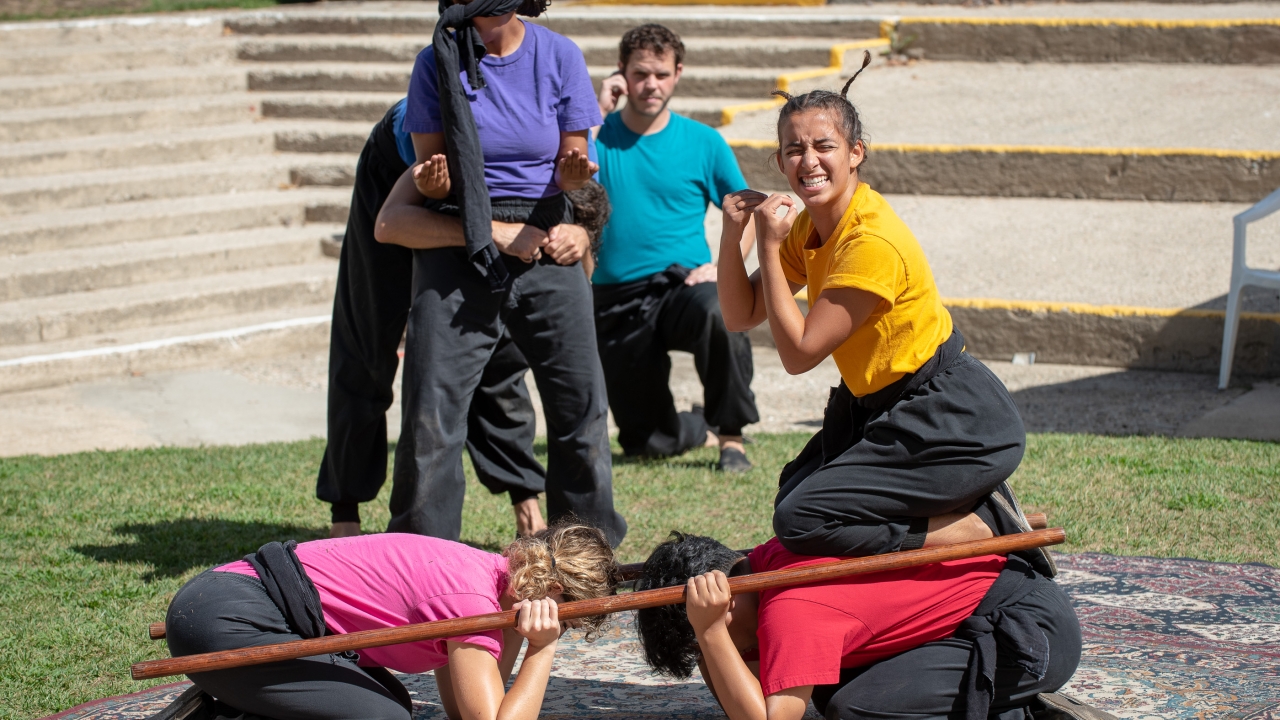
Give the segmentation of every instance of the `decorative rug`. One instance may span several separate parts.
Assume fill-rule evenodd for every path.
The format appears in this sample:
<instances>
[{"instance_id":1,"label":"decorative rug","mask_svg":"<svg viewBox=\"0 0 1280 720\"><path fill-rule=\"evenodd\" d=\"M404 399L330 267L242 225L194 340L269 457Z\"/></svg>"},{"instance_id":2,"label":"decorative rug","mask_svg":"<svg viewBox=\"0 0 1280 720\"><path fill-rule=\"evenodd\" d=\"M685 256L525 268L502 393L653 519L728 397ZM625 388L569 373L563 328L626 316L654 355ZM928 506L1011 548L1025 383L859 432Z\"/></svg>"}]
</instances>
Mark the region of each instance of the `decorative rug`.
<instances>
[{"instance_id":1,"label":"decorative rug","mask_svg":"<svg viewBox=\"0 0 1280 720\"><path fill-rule=\"evenodd\" d=\"M1072 597L1083 628L1084 653L1079 670L1062 691L1121 718L1280 720L1280 569L1266 566L1089 554L1055 556L1062 572L1057 579ZM622 614L603 637L592 643L570 637L560 647L541 718L560 720L607 718L646 720L698 720L724 716L698 676L680 683L651 675L642 663L631 614ZM136 720L154 713L188 686L183 682L83 704L46 720ZM432 676L401 675L415 699L415 720L445 720ZM808 718L818 718L811 706Z\"/></svg>"}]
</instances>

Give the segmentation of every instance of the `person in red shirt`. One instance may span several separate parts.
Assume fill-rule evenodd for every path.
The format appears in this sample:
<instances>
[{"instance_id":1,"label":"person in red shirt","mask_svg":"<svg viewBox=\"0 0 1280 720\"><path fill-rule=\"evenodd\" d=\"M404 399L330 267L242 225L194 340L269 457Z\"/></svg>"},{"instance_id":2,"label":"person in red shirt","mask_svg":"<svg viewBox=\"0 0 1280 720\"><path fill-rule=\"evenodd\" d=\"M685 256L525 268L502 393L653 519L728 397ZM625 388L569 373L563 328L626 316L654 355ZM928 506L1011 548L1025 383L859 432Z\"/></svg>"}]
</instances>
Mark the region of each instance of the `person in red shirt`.
<instances>
[{"instance_id":1,"label":"person in red shirt","mask_svg":"<svg viewBox=\"0 0 1280 720\"><path fill-rule=\"evenodd\" d=\"M865 718L967 718L1029 719L1039 706L1037 694L1057 691L1075 672L1081 652L1080 626L1065 594L1018 556L985 556L730 597L726 575L766 571L832 560L790 553L775 537L743 557L711 538L675 532L650 555L636 589L688 584L687 604L640 610L636 619L647 663L660 673L687 679L695 666L731 720L800 720L810 701L830 720ZM967 520L925 538L925 546L957 541L971 529ZM985 688L977 676L991 680Z\"/></svg>"}]
</instances>

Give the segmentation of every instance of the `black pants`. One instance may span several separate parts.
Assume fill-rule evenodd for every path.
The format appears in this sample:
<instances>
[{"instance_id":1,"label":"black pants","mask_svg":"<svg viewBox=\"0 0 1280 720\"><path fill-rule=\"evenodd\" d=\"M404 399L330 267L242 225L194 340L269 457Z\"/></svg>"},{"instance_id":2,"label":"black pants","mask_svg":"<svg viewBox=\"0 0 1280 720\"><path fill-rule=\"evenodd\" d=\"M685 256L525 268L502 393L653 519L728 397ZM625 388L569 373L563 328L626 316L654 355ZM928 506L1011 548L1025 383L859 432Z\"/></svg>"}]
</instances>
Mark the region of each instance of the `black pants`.
<instances>
[{"instance_id":1,"label":"black pants","mask_svg":"<svg viewBox=\"0 0 1280 720\"><path fill-rule=\"evenodd\" d=\"M784 468L775 505L774 530L782 545L801 555L861 556L901 550L909 532L923 539L919 530L929 517L956 511L972 511L1018 468L1025 446L1025 431L1019 413L1002 382L986 367L966 353L959 353L956 359L913 392L884 411L871 411L861 406L843 384L832 393L822 428L795 460Z\"/></svg>"},{"instance_id":2,"label":"black pants","mask_svg":"<svg viewBox=\"0 0 1280 720\"><path fill-rule=\"evenodd\" d=\"M331 654L259 665L192 674L190 680L217 700L245 714L245 720L264 718L280 720L410 720L411 698L403 686L384 668L359 668L355 654ZM271 644L300 639L289 628L280 610L276 607L257 578L231 573L208 571L190 580L174 597L166 617L167 641L173 657ZM226 711L223 715L233 717L237 714Z\"/></svg>"},{"instance_id":3,"label":"black pants","mask_svg":"<svg viewBox=\"0 0 1280 720\"><path fill-rule=\"evenodd\" d=\"M964 691L971 647L971 641L950 638L929 643L869 666L842 670L839 684L814 687L813 702L828 720L855 720L888 718L918 720L963 720L966 710ZM1049 664L1045 677L1037 679L1012 663L997 660L994 693L988 717L1003 720L1030 720L1026 708L1034 705L1037 693L1055 691L1066 683L1075 671L1081 654L1081 634L1077 618L1064 592L1053 581L1037 577L1038 587L1013 605L1030 613L1049 641Z\"/></svg>"},{"instance_id":4,"label":"black pants","mask_svg":"<svg viewBox=\"0 0 1280 720\"><path fill-rule=\"evenodd\" d=\"M387 457L386 412L393 400L393 384L399 360L397 353L404 332L412 298L412 251L403 247L378 243L373 236L376 217L389 192L406 169L395 143L390 111L372 130L359 158L349 217L341 252L331 332L328 399L328 442L317 479L317 498L333 504L333 522L359 521L358 503L374 500L385 481ZM513 503L529 498L542 484L543 470L532 454L531 441L535 431L534 412L523 377L528 367L515 345L505 342L494 354L477 391L468 426L468 448L481 481L493 492L511 491Z\"/></svg>"},{"instance_id":5,"label":"black pants","mask_svg":"<svg viewBox=\"0 0 1280 720\"><path fill-rule=\"evenodd\" d=\"M626 536L626 522L613 510L611 460L607 430L607 400L595 342L589 287L581 265L560 266L546 256L531 265L503 255L513 279L507 291L494 294L460 247L414 251L414 298L408 326L403 392L404 424L396 452L389 531L414 532L454 540L459 537L464 486L459 460L466 430L466 412L486 366L505 331L529 362L540 392L547 425L548 463L545 485L549 520L572 513L602 529L614 547ZM529 218L529 224L557 223L562 220ZM499 218L500 205L494 202L495 218Z\"/></svg>"},{"instance_id":6,"label":"black pants","mask_svg":"<svg viewBox=\"0 0 1280 720\"><path fill-rule=\"evenodd\" d=\"M683 284L689 269L676 266L642 281L593 286L597 341L611 407L619 432L619 442L627 455L671 456L704 444L709 424L722 434L740 435L743 427L760 420L750 386L753 373L751 347L747 334L727 331L721 314L715 283ZM677 412L669 386L671 365L668 353L671 349L693 353L697 373L704 387L705 416Z\"/></svg>"}]
</instances>

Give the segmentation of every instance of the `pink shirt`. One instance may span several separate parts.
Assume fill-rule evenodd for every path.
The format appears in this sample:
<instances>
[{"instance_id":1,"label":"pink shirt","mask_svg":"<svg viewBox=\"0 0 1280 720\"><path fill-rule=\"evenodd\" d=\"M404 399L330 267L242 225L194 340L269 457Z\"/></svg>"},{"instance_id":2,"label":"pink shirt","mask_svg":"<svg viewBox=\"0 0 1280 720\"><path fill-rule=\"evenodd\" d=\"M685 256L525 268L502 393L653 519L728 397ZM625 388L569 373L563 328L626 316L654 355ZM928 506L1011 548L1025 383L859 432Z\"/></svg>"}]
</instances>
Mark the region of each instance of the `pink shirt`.
<instances>
[{"instance_id":1,"label":"pink shirt","mask_svg":"<svg viewBox=\"0 0 1280 720\"><path fill-rule=\"evenodd\" d=\"M482 614L500 611L498 599L507 585L507 558L446 540L410 534L386 533L347 538L315 540L297 545L297 554L320 595L325 622L331 633L338 634ZM406 673L421 673L447 665L446 638L360 650L360 665L380 666ZM502 650L502 632L496 631L448 638L453 641L471 643L487 649L497 660ZM258 577L246 561L236 561L213 570Z\"/></svg>"}]
</instances>

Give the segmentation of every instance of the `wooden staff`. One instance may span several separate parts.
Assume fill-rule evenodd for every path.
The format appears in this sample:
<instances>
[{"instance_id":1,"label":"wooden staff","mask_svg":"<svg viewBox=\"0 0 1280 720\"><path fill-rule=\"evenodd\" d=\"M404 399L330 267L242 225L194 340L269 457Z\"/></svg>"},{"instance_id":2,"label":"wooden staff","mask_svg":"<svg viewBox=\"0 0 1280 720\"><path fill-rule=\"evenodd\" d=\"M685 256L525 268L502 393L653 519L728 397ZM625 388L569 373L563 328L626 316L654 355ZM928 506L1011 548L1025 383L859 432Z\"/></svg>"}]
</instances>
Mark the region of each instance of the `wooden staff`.
<instances>
[{"instance_id":1,"label":"wooden staff","mask_svg":"<svg viewBox=\"0 0 1280 720\"><path fill-rule=\"evenodd\" d=\"M630 562L630 564L617 566L623 582L639 578L644 569L644 562ZM1027 518L1027 522L1033 529L1042 530L1048 527L1048 517L1041 512L1032 512ZM159 641L163 641L166 632L164 623L151 623L147 628L147 637ZM748 550L740 550L738 555L747 555L752 551Z\"/></svg>"},{"instance_id":2,"label":"wooden staff","mask_svg":"<svg viewBox=\"0 0 1280 720\"><path fill-rule=\"evenodd\" d=\"M636 579L642 574L644 562L619 565L620 576L623 581L631 581ZM1047 516L1042 513L1033 513L1026 515L1029 526L1036 530L1041 530L1047 528ZM163 621L149 624L148 632L150 640L159 640L166 638L166 628ZM751 549L737 551L743 555L749 554Z\"/></svg>"},{"instance_id":3,"label":"wooden staff","mask_svg":"<svg viewBox=\"0 0 1280 720\"><path fill-rule=\"evenodd\" d=\"M516 610L450 619L223 651L142 662L131 666L131 678L138 680L211 671L396 644L451 637L516 627ZM845 559L731 578L729 584L732 595L794 585L812 583L858 574L879 572L986 555L1002 555L1065 542L1065 534L1061 527L982 540L860 558ZM686 585L670 587L565 603L558 607L559 619L567 620L679 603L685 600Z\"/></svg>"}]
</instances>

